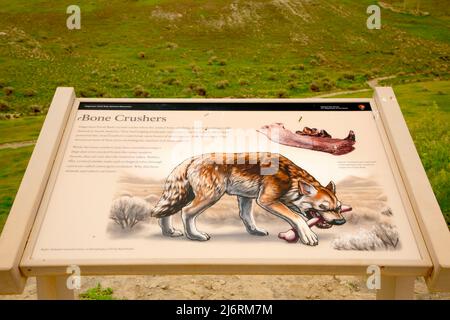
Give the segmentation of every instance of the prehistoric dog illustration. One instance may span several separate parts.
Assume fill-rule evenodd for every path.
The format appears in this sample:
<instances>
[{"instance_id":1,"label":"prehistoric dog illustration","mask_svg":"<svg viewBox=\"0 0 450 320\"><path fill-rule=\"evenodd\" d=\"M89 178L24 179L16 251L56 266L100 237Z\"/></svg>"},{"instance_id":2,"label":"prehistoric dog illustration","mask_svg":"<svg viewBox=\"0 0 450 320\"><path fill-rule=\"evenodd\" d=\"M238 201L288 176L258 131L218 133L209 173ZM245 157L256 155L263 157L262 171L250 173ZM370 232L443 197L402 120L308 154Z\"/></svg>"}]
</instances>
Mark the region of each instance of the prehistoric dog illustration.
<instances>
[{"instance_id":1,"label":"prehistoric dog illustration","mask_svg":"<svg viewBox=\"0 0 450 320\"><path fill-rule=\"evenodd\" d=\"M318 227L323 228L344 224L345 220L341 213L342 209L341 203L336 196L336 187L332 180L325 188L310 174L282 155L266 153L246 153L216 154L212 153L189 158L177 166L168 177L165 183L163 193L158 202L151 212L151 216L161 218L159 222L164 235L174 237L180 236L184 234L172 226L172 215L181 211L186 237L192 240L205 241L211 239L208 234L197 230L195 221L198 216L218 201L225 194L237 196L240 217L249 233L253 235L262 236L268 235L267 230L257 227L252 212L252 203L255 198L256 203L264 209L289 223L304 244L313 246L318 244L318 236L309 228L306 219L319 218ZM278 167L272 174L261 174L266 168L274 164L267 162L267 159L276 159Z\"/></svg>"}]
</instances>

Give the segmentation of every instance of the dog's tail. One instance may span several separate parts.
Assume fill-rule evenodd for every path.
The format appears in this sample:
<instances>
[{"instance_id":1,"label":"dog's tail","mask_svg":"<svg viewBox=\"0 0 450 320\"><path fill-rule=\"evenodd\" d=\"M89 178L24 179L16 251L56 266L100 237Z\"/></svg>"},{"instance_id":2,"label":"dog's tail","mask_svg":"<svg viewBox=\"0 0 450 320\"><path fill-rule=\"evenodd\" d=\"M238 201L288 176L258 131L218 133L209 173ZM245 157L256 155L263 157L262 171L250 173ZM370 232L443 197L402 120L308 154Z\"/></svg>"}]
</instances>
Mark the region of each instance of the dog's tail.
<instances>
[{"instance_id":1,"label":"dog's tail","mask_svg":"<svg viewBox=\"0 0 450 320\"><path fill-rule=\"evenodd\" d=\"M187 170L193 159L188 159L175 168L168 177L165 183L163 192L157 204L151 211L150 215L153 217L160 218L172 215L180 211L185 206L194 199L194 194L191 186L188 180L187 174Z\"/></svg>"}]
</instances>

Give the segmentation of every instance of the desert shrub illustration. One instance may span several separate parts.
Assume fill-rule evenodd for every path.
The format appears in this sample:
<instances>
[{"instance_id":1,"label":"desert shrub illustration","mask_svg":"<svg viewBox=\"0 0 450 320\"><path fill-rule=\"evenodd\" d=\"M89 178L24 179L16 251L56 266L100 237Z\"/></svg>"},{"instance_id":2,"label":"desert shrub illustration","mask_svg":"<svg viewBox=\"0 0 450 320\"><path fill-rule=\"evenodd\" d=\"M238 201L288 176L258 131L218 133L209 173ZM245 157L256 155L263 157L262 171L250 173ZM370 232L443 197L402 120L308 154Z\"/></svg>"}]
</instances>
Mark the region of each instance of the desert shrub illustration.
<instances>
[{"instance_id":1,"label":"desert shrub illustration","mask_svg":"<svg viewBox=\"0 0 450 320\"><path fill-rule=\"evenodd\" d=\"M138 197L125 196L121 196L113 201L110 211L110 218L116 223L124 230L130 230L140 222L145 220L149 217L150 207L149 203L143 199Z\"/></svg>"},{"instance_id":2,"label":"desert shrub illustration","mask_svg":"<svg viewBox=\"0 0 450 320\"><path fill-rule=\"evenodd\" d=\"M399 236L398 232L394 226L387 223L381 223L374 226L370 229L361 229L355 233L344 234L335 239L332 243L332 248L339 250L364 250L368 251L383 250L393 250L397 248L399 244Z\"/></svg>"}]
</instances>

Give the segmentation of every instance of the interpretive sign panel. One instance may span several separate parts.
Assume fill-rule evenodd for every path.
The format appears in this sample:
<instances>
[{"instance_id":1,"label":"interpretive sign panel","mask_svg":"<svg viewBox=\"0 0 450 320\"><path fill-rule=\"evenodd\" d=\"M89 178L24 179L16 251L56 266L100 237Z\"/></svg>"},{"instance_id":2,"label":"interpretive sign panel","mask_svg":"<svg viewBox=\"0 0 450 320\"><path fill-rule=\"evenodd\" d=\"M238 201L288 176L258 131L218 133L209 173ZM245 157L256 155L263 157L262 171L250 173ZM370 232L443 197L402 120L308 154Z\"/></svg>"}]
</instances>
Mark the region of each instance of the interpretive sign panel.
<instances>
[{"instance_id":1,"label":"interpretive sign panel","mask_svg":"<svg viewBox=\"0 0 450 320\"><path fill-rule=\"evenodd\" d=\"M446 290L449 284L449 234L391 89L379 87L373 99L76 99L72 88L59 88L56 94L0 241L0 292L20 292L27 276L38 276L42 297L60 297L68 266L77 266L83 275L98 274L366 274L368 266L378 268L389 284L379 297L404 297L399 292L410 292L415 276L425 276L431 289Z\"/></svg>"},{"instance_id":2,"label":"interpretive sign panel","mask_svg":"<svg viewBox=\"0 0 450 320\"><path fill-rule=\"evenodd\" d=\"M374 117L369 103L100 103L81 103L75 117L47 206L40 209L45 212L30 260L50 262L54 260L93 259L206 259L212 262L216 259L288 259L292 261L312 261L331 257L344 261L349 259L422 260ZM279 233L292 228L297 232L300 241L291 244L278 238ZM308 227L305 222L317 216L320 221L313 227ZM330 152L320 147L330 144ZM346 205L351 211L341 212Z\"/></svg>"}]
</instances>

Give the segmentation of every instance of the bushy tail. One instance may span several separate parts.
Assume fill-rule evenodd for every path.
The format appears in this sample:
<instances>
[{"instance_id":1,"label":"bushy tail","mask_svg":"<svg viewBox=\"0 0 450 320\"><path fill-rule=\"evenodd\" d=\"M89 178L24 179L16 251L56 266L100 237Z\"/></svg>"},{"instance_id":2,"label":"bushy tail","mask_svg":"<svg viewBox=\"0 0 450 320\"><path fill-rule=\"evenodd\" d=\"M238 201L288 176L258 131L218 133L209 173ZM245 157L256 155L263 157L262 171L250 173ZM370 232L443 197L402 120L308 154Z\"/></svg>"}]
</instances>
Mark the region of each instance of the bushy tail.
<instances>
[{"instance_id":1,"label":"bushy tail","mask_svg":"<svg viewBox=\"0 0 450 320\"><path fill-rule=\"evenodd\" d=\"M175 168L168 177L165 183L163 193L158 202L151 212L152 217L160 218L172 215L180 211L186 205L193 200L194 196L193 192L187 177L187 170L193 159L188 159Z\"/></svg>"}]
</instances>

